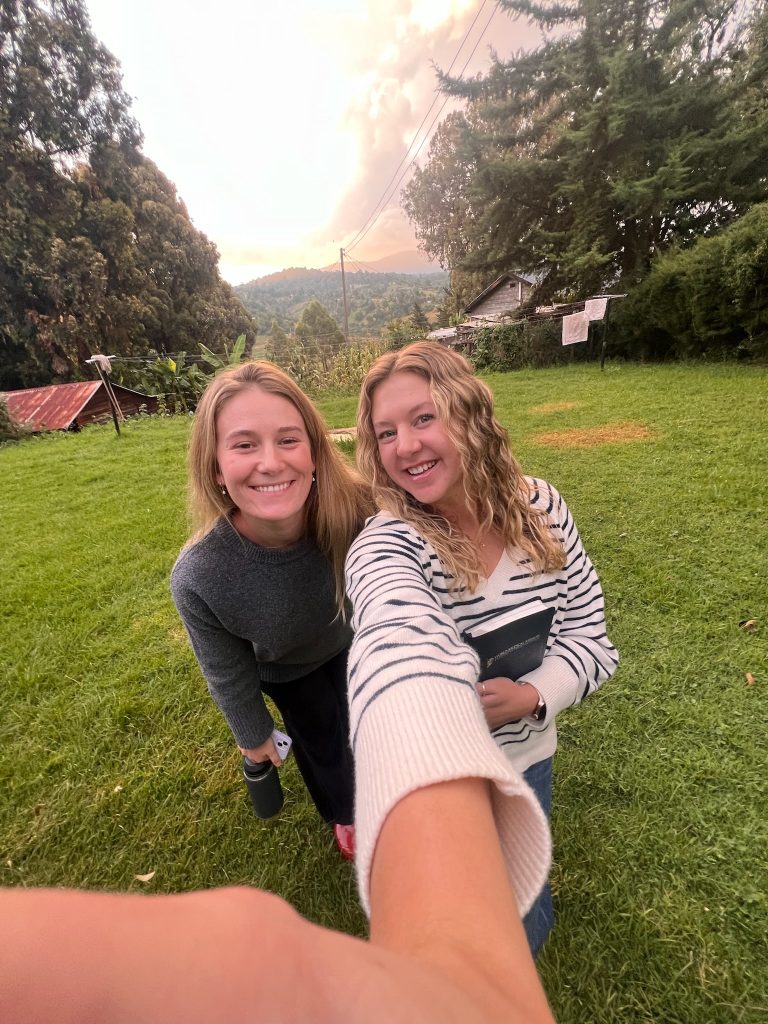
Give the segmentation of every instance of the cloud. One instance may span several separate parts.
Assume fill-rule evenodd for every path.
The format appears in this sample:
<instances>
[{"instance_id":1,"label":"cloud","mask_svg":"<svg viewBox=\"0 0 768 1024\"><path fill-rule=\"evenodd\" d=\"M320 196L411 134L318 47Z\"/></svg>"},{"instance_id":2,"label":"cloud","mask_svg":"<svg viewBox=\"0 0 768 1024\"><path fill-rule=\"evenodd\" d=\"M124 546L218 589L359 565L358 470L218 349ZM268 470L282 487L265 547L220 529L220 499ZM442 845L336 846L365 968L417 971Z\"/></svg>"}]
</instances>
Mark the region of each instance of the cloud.
<instances>
[{"instance_id":1,"label":"cloud","mask_svg":"<svg viewBox=\"0 0 768 1024\"><path fill-rule=\"evenodd\" d=\"M435 96L436 80L432 62L447 70L478 10L480 14L456 65L459 70L496 5L491 0L395 0L294 0L290 5L254 4L252 0L219 0L215 19L203 0L132 0L132 4L87 0L95 31L122 61L127 91L136 97L134 111L144 129L145 151L177 186L196 225L217 244L229 277L238 278L255 266L328 265L360 229L379 200ZM354 255L366 260L416 246L396 194ZM490 44L503 55L536 40L526 26L497 11L466 72L472 75L488 67Z\"/></svg>"},{"instance_id":2,"label":"cloud","mask_svg":"<svg viewBox=\"0 0 768 1024\"><path fill-rule=\"evenodd\" d=\"M358 47L343 44L343 53L354 55L349 69L355 83L355 93L348 105L343 124L344 131L357 140L357 164L353 182L343 195L325 229L317 234L317 242L332 237L340 244L349 244L373 211L381 197L393 187L403 169L410 165L429 125L446 98L440 95L415 145L393 181L389 184L437 93L435 66L447 71L464 37L469 32L452 72L459 73L476 42L480 42L464 74L466 78L488 69L491 47L502 55L537 42L536 31L496 10L487 31L482 31L496 5L488 3L470 31L470 27L478 11L477 3L446 3L429 0L401 0L389 5L370 5L364 23L359 26ZM399 191L411 176L409 170L360 246L360 258L368 258L415 245L413 230L400 208ZM461 103L450 100L440 115L440 119ZM428 141L420 149L420 162L427 156Z\"/></svg>"}]
</instances>

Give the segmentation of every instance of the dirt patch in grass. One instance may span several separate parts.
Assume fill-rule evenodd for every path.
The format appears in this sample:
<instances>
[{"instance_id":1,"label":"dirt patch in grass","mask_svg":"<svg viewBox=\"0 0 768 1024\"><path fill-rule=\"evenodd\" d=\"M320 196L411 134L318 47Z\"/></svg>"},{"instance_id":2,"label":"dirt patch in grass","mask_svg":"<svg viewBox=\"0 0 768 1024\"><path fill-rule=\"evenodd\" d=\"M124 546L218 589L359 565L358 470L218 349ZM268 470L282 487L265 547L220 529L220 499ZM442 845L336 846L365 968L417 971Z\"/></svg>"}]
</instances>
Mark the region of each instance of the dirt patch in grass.
<instances>
[{"instance_id":1,"label":"dirt patch in grass","mask_svg":"<svg viewBox=\"0 0 768 1024\"><path fill-rule=\"evenodd\" d=\"M645 425L629 421L606 424L595 428L573 429L543 433L534 436L530 439L538 444L549 446L587 448L610 444L616 444L652 440L656 435Z\"/></svg>"},{"instance_id":2,"label":"dirt patch in grass","mask_svg":"<svg viewBox=\"0 0 768 1024\"><path fill-rule=\"evenodd\" d=\"M546 414L554 412L566 411L582 407L584 403L580 401L562 401L546 403L532 407L528 410L530 414Z\"/></svg>"}]
</instances>

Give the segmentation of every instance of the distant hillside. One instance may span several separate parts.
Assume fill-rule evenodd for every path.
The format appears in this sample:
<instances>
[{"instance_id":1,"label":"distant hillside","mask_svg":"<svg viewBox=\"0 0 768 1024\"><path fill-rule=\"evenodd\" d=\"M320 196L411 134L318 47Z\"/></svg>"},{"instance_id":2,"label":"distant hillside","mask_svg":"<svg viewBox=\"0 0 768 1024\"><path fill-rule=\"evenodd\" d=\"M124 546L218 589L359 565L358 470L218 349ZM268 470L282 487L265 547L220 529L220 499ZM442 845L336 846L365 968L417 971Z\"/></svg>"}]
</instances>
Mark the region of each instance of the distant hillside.
<instances>
[{"instance_id":1,"label":"distant hillside","mask_svg":"<svg viewBox=\"0 0 768 1024\"><path fill-rule=\"evenodd\" d=\"M253 284L257 283L262 284L286 280L292 280L314 276L318 273L318 270L313 268L306 268L290 267L255 279L247 284Z\"/></svg>"},{"instance_id":2,"label":"distant hillside","mask_svg":"<svg viewBox=\"0 0 768 1024\"><path fill-rule=\"evenodd\" d=\"M423 274L359 272L347 274L350 335L377 335L386 324L411 313L415 301L429 314L444 302L449 275L442 271ZM305 305L314 298L318 299L342 326L343 318L341 272L292 268L237 286L233 289L259 323L259 334L269 333L272 320L276 320L286 331L292 331Z\"/></svg>"}]
</instances>

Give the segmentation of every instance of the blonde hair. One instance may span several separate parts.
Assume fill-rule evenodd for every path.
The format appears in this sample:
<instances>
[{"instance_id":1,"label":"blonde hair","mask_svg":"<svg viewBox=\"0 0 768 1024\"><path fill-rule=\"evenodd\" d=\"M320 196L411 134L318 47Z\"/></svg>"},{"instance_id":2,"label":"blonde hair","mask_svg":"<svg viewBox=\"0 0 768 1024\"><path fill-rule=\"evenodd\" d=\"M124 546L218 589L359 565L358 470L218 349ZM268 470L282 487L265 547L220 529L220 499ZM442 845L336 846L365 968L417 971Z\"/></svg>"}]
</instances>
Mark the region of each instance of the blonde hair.
<instances>
[{"instance_id":1,"label":"blonde hair","mask_svg":"<svg viewBox=\"0 0 768 1024\"><path fill-rule=\"evenodd\" d=\"M473 592L484 574L477 545L430 506L422 505L389 477L382 465L372 419L372 405L376 388L395 372L413 372L426 380L439 417L460 457L466 508L474 514L482 532L493 530L500 534L507 550L529 557L532 573L560 569L566 564L562 543L552 534L545 511L531 507L531 488L509 446L507 433L494 416L492 392L475 374L465 357L435 342L417 342L398 351L387 353L373 364L363 382L357 416L357 460L362 474L370 483L376 505L413 526L434 548L448 574L454 578L453 590L465 586Z\"/></svg>"},{"instance_id":2,"label":"blonde hair","mask_svg":"<svg viewBox=\"0 0 768 1024\"><path fill-rule=\"evenodd\" d=\"M196 542L208 533L222 516L230 517L236 508L228 493L223 494L218 481L216 419L224 404L231 398L249 388L259 388L265 392L287 399L301 415L308 436L315 469L316 483L312 486L305 505L306 531L329 561L334 575L337 605L343 614L345 596L344 563L348 549L372 509L370 491L328 436L326 424L310 400L287 374L270 362L252 361L224 370L207 387L196 410L188 450L189 488L189 508L193 529L188 545Z\"/></svg>"}]
</instances>

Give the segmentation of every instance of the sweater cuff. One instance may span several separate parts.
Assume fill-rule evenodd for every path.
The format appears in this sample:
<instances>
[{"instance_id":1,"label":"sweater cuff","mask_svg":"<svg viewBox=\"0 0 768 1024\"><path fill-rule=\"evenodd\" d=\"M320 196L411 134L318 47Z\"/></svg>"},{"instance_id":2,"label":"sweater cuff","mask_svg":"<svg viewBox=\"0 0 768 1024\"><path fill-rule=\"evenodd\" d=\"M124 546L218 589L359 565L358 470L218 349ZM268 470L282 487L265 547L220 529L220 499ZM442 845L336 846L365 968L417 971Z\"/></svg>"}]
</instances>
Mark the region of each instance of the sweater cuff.
<instances>
[{"instance_id":1,"label":"sweater cuff","mask_svg":"<svg viewBox=\"0 0 768 1024\"><path fill-rule=\"evenodd\" d=\"M248 704L229 707L218 706L229 727L238 746L247 749L252 749L266 742L275 727L273 719L260 692L257 698Z\"/></svg>"},{"instance_id":2,"label":"sweater cuff","mask_svg":"<svg viewBox=\"0 0 768 1024\"><path fill-rule=\"evenodd\" d=\"M551 847L548 821L532 791L492 740L477 696L471 687L423 677L415 680L407 680L380 692L372 703L362 709L362 718L353 715L352 732L355 737L357 873L361 904L370 917L370 874L377 840L387 816L397 803L411 792L439 782L475 777L492 780L492 808L511 884L522 916L528 911L548 877Z\"/></svg>"},{"instance_id":3,"label":"sweater cuff","mask_svg":"<svg viewBox=\"0 0 768 1024\"><path fill-rule=\"evenodd\" d=\"M548 655L539 667L520 677L517 682L531 684L538 690L547 706L546 720L550 721L562 710L577 703L578 689L578 679L566 660L555 655Z\"/></svg>"}]
</instances>

